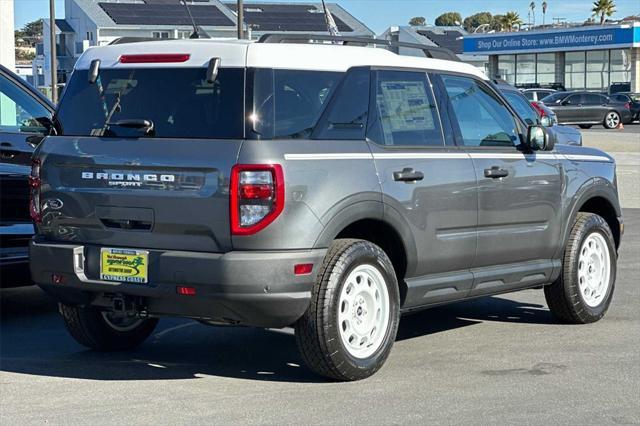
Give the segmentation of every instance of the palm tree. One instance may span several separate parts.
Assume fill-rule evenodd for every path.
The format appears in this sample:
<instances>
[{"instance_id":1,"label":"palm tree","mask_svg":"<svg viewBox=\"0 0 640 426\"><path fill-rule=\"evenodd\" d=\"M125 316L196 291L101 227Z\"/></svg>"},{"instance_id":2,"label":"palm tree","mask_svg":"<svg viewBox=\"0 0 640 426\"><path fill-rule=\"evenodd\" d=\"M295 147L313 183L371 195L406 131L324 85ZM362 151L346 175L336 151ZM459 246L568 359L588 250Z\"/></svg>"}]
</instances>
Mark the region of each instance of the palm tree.
<instances>
[{"instance_id":1,"label":"palm tree","mask_svg":"<svg viewBox=\"0 0 640 426\"><path fill-rule=\"evenodd\" d=\"M514 11L510 11L505 14L502 19L502 24L504 29L505 28L508 32L512 31L514 26L519 26L523 23L522 22L518 13Z\"/></svg>"},{"instance_id":2,"label":"palm tree","mask_svg":"<svg viewBox=\"0 0 640 426\"><path fill-rule=\"evenodd\" d=\"M532 25L534 28L535 26L535 3L536 2L532 1L529 6L533 18Z\"/></svg>"},{"instance_id":3,"label":"palm tree","mask_svg":"<svg viewBox=\"0 0 640 426\"><path fill-rule=\"evenodd\" d=\"M548 6L547 2L543 0L542 5L543 23L543 28L545 25L546 11Z\"/></svg>"},{"instance_id":4,"label":"palm tree","mask_svg":"<svg viewBox=\"0 0 640 426\"><path fill-rule=\"evenodd\" d=\"M606 17L610 17L616 12L614 0L594 0L592 11L594 16L600 16L600 25L604 25Z\"/></svg>"}]
</instances>

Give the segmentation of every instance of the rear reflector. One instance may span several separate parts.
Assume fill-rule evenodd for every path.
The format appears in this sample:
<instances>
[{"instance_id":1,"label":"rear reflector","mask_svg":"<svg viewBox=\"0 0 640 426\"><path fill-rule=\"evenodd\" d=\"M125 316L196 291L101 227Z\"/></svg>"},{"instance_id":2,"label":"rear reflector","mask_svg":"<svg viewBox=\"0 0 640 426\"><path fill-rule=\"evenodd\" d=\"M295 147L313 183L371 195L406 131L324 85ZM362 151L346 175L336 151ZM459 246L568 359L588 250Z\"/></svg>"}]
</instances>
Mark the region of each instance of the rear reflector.
<instances>
[{"instance_id":1,"label":"rear reflector","mask_svg":"<svg viewBox=\"0 0 640 426\"><path fill-rule=\"evenodd\" d=\"M192 296L196 295L196 289L192 287L176 286L176 290L178 294L188 296Z\"/></svg>"},{"instance_id":2,"label":"rear reflector","mask_svg":"<svg viewBox=\"0 0 640 426\"><path fill-rule=\"evenodd\" d=\"M313 268L313 264L298 264L294 265L294 274L297 275L307 275L311 273Z\"/></svg>"},{"instance_id":3,"label":"rear reflector","mask_svg":"<svg viewBox=\"0 0 640 426\"><path fill-rule=\"evenodd\" d=\"M190 59L190 54L131 54L127 55L121 55L119 59L119 63L176 63L185 62Z\"/></svg>"}]
</instances>

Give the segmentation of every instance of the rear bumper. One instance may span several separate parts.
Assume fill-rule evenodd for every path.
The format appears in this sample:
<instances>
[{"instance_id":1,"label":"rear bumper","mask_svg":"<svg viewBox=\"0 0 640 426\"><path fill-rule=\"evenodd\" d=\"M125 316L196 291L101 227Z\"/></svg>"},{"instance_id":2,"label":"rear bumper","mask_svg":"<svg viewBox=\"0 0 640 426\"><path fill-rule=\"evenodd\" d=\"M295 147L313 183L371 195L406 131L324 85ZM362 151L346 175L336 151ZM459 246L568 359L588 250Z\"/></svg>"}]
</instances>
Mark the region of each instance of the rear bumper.
<instances>
[{"instance_id":1,"label":"rear bumper","mask_svg":"<svg viewBox=\"0 0 640 426\"><path fill-rule=\"evenodd\" d=\"M314 250L271 252L229 252L224 254L195 252L149 250L149 284L136 284L99 281L98 262L99 247L87 245L40 242L35 239L30 244L30 267L33 280L46 291L62 302L72 304L87 304L109 307L109 301L116 297L125 297L136 301L140 309L151 315L189 317L209 321L265 327L282 327L292 324L303 315L308 306L315 277L326 252L326 249ZM294 264L310 263L314 265L311 274L294 276ZM196 294L191 296L179 295L176 291L177 286L194 287ZM53 275L59 277L55 284Z\"/></svg>"}]
</instances>

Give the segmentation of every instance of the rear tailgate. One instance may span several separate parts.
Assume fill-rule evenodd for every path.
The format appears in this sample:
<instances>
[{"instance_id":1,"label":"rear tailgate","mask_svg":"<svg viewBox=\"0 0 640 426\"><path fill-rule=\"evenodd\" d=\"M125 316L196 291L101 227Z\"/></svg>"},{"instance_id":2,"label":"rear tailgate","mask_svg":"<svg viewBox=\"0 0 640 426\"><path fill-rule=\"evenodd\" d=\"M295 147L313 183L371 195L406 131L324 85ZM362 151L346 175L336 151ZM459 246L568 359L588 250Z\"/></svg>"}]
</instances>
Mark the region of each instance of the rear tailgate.
<instances>
[{"instance_id":1,"label":"rear tailgate","mask_svg":"<svg viewBox=\"0 0 640 426\"><path fill-rule=\"evenodd\" d=\"M49 137L41 146L37 154L42 164L41 204L44 208L39 232L49 240L94 244L112 247L128 247L216 252L225 252L231 249L229 213L229 174L236 161L242 140L191 140L187 139L70 137Z\"/></svg>"}]
</instances>

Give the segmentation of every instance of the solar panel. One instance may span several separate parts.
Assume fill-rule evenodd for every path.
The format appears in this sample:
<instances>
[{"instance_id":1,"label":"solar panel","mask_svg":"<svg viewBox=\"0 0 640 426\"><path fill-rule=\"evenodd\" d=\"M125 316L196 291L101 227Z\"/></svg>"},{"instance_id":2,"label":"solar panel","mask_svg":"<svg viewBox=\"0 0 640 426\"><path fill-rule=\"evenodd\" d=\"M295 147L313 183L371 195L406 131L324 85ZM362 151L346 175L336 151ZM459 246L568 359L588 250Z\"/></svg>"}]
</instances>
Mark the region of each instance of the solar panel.
<instances>
[{"instance_id":1,"label":"solar panel","mask_svg":"<svg viewBox=\"0 0 640 426\"><path fill-rule=\"evenodd\" d=\"M179 3L174 4L160 3L159 0L152 0L151 3L143 4L139 3L135 4L131 3L108 3L100 2L99 5L117 25L192 25L185 7ZM227 17L219 8L214 5L191 5L190 8L196 24L200 26L235 26L234 22Z\"/></svg>"},{"instance_id":2,"label":"solar panel","mask_svg":"<svg viewBox=\"0 0 640 426\"><path fill-rule=\"evenodd\" d=\"M249 3L244 3L244 18L246 23L261 31L306 31L319 32L327 30L324 13L313 4L293 4ZM334 19L340 32L351 32L354 30L340 19L334 15ZM225 4L234 11L237 11L236 4L230 3Z\"/></svg>"},{"instance_id":3,"label":"solar panel","mask_svg":"<svg viewBox=\"0 0 640 426\"><path fill-rule=\"evenodd\" d=\"M426 30L421 30L417 32L426 37L437 45L437 46L445 48L450 50L457 54L461 54L463 50L463 41L457 39L463 35L461 32L455 31L444 31L444 34L440 34L432 31Z\"/></svg>"}]
</instances>

